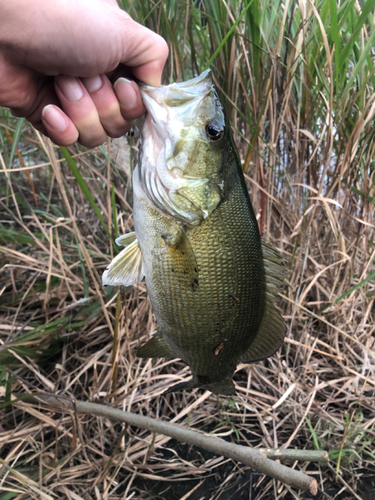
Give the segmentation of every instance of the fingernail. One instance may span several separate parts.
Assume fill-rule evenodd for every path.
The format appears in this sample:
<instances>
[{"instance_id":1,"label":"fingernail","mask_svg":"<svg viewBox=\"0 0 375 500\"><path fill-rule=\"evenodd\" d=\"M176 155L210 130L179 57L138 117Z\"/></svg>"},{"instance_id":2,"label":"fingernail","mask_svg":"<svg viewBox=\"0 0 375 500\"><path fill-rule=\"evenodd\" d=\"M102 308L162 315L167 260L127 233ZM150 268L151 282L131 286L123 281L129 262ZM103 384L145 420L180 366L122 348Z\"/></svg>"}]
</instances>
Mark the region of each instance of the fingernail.
<instances>
[{"instance_id":1,"label":"fingernail","mask_svg":"<svg viewBox=\"0 0 375 500\"><path fill-rule=\"evenodd\" d=\"M48 105L43 108L42 115L43 120L48 124L48 126L57 132L62 132L66 129L68 124L66 119L61 110L57 107L53 105Z\"/></svg>"},{"instance_id":2,"label":"fingernail","mask_svg":"<svg viewBox=\"0 0 375 500\"><path fill-rule=\"evenodd\" d=\"M81 87L77 79L73 77L61 75L56 78L57 84L61 91L68 100L73 102L78 100L82 98L83 92Z\"/></svg>"},{"instance_id":3,"label":"fingernail","mask_svg":"<svg viewBox=\"0 0 375 500\"><path fill-rule=\"evenodd\" d=\"M98 75L93 77L83 78L82 80L88 92L92 93L97 91L98 90L102 87L103 83L102 79L100 75Z\"/></svg>"},{"instance_id":4,"label":"fingernail","mask_svg":"<svg viewBox=\"0 0 375 500\"><path fill-rule=\"evenodd\" d=\"M130 80L122 77L115 82L114 87L117 96L121 105L128 109L134 108L138 100L138 96Z\"/></svg>"}]
</instances>

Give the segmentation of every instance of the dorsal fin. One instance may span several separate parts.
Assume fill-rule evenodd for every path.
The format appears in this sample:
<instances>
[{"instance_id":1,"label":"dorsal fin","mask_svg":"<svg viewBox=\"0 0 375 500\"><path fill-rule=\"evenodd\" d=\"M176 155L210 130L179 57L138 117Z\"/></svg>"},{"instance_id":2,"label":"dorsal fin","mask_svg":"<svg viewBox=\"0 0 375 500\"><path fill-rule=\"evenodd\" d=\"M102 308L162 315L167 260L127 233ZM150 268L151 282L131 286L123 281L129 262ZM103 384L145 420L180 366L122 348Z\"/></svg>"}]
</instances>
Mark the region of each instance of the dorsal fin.
<instances>
[{"instance_id":1,"label":"dorsal fin","mask_svg":"<svg viewBox=\"0 0 375 500\"><path fill-rule=\"evenodd\" d=\"M142 255L135 232L131 232L116 239L116 244L121 245L126 247L114 258L103 274L102 279L103 285L121 286L130 286L138 283L143 279L144 275Z\"/></svg>"},{"instance_id":2,"label":"dorsal fin","mask_svg":"<svg viewBox=\"0 0 375 500\"><path fill-rule=\"evenodd\" d=\"M250 347L241 357L241 361L245 363L255 362L266 358L272 355L281 347L286 331L286 326L284 320L279 312L273 304L279 291L283 288L284 280L288 272L284 264L284 260L281 254L266 240L262 237L262 244L263 258L266 274L266 301L265 310L260 328L255 338Z\"/></svg>"}]
</instances>

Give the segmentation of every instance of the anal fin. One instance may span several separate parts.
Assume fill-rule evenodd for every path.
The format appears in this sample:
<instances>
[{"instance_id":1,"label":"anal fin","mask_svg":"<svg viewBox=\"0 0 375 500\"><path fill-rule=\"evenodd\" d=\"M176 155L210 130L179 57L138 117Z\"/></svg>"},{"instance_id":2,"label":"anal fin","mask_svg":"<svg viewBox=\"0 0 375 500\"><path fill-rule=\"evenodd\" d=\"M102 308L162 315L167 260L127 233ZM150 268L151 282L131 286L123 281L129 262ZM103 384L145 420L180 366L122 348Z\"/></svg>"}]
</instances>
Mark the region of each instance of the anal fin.
<instances>
[{"instance_id":1,"label":"anal fin","mask_svg":"<svg viewBox=\"0 0 375 500\"><path fill-rule=\"evenodd\" d=\"M165 341L161 332L157 332L151 336L151 337L146 343L137 350L137 356L143 358L176 358L176 355L171 349Z\"/></svg>"},{"instance_id":2,"label":"anal fin","mask_svg":"<svg viewBox=\"0 0 375 500\"><path fill-rule=\"evenodd\" d=\"M268 298L266 302L265 312L258 332L250 347L241 357L241 361L245 363L252 363L270 357L281 347L286 331L286 326L283 318L276 308Z\"/></svg>"},{"instance_id":3,"label":"anal fin","mask_svg":"<svg viewBox=\"0 0 375 500\"><path fill-rule=\"evenodd\" d=\"M103 274L102 279L103 285L122 286L130 286L138 283L143 279L144 275L142 255L135 233L133 232L117 238L116 241L117 245L122 245L126 247L114 258Z\"/></svg>"}]
</instances>

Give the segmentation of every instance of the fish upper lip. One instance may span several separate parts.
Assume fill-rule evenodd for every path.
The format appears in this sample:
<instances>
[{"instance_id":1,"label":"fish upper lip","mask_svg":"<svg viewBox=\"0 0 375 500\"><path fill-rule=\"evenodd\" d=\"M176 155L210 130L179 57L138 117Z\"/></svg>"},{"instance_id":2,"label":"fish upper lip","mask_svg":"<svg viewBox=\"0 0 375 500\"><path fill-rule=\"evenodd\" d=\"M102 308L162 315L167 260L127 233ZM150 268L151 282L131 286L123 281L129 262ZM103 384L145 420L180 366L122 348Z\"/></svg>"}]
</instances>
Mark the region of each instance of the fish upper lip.
<instances>
[{"instance_id":1,"label":"fish upper lip","mask_svg":"<svg viewBox=\"0 0 375 500\"><path fill-rule=\"evenodd\" d=\"M173 87L177 89L181 89L181 90L190 88L195 87L206 80L209 75L210 75L212 70L208 69L199 75L189 80L182 82L177 83L173 83L169 85L162 85L159 87L155 87L147 84L143 82L138 82L141 92L154 91L158 89L164 89L167 87Z\"/></svg>"},{"instance_id":2,"label":"fish upper lip","mask_svg":"<svg viewBox=\"0 0 375 500\"><path fill-rule=\"evenodd\" d=\"M199 99L201 99L211 91L213 84L211 74L211 70L208 69L196 77L185 82L175 83L168 85L163 85L159 87L154 87L149 85L143 84L140 85L140 91L146 107L146 110L153 99L157 104L171 108L177 108L190 102Z\"/></svg>"}]
</instances>

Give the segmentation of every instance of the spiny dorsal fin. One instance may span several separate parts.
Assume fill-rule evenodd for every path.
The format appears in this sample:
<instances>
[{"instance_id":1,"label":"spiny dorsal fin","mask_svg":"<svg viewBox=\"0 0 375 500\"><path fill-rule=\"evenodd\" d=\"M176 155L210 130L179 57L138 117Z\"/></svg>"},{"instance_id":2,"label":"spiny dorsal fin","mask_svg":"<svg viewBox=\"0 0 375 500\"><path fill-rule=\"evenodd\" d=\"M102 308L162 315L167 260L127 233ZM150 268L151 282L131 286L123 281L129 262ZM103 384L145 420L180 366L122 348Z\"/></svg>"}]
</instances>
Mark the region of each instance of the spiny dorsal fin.
<instances>
[{"instance_id":1,"label":"spiny dorsal fin","mask_svg":"<svg viewBox=\"0 0 375 500\"><path fill-rule=\"evenodd\" d=\"M161 332L155 332L147 342L137 350L137 356L143 358L175 358L177 357L165 341Z\"/></svg>"},{"instance_id":2,"label":"spiny dorsal fin","mask_svg":"<svg viewBox=\"0 0 375 500\"><path fill-rule=\"evenodd\" d=\"M282 255L266 240L262 238L263 259L266 273L266 303L265 310L261 325L257 334L249 349L241 356L241 361L245 363L255 362L266 358L272 355L281 347L286 331L286 326L284 320L279 312L273 304L279 291L283 288L284 279L288 273L285 267Z\"/></svg>"},{"instance_id":3,"label":"spiny dorsal fin","mask_svg":"<svg viewBox=\"0 0 375 500\"><path fill-rule=\"evenodd\" d=\"M112 261L103 274L102 279L103 285L121 286L130 286L138 283L143 279L144 275L142 255L135 232L131 232L116 239L116 244L119 245L126 246Z\"/></svg>"}]
</instances>

